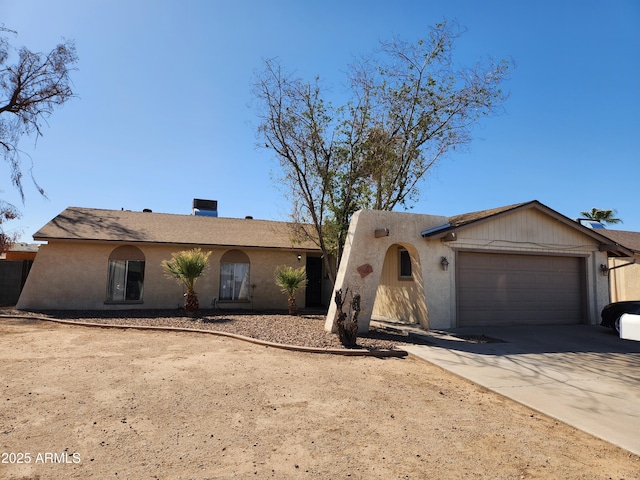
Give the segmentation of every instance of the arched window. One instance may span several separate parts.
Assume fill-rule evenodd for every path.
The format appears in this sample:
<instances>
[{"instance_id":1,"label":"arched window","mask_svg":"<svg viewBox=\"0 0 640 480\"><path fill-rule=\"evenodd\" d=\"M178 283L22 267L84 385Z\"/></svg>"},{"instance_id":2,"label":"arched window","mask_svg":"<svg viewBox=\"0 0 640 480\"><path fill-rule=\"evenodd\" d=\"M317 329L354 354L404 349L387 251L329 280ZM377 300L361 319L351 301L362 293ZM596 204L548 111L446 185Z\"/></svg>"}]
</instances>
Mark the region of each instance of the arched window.
<instances>
[{"instance_id":1,"label":"arched window","mask_svg":"<svg viewBox=\"0 0 640 480\"><path fill-rule=\"evenodd\" d=\"M113 250L109 258L108 271L107 298L107 302L123 303L134 302L141 302L143 297L143 292L145 261L145 257L141 250L133 246L121 246Z\"/></svg>"},{"instance_id":2,"label":"arched window","mask_svg":"<svg viewBox=\"0 0 640 480\"><path fill-rule=\"evenodd\" d=\"M220 279L219 300L224 301L250 300L250 261L247 254L239 250L228 250L222 257L220 261Z\"/></svg>"}]
</instances>

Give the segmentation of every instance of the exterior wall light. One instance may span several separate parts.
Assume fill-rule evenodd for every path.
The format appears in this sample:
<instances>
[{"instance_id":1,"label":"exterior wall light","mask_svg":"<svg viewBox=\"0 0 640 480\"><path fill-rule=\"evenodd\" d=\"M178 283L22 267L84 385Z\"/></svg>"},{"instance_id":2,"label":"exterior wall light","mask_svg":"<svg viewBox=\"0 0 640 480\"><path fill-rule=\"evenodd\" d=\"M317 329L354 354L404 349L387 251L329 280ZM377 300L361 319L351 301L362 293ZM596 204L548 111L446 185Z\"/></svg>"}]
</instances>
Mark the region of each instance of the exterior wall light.
<instances>
[{"instance_id":1,"label":"exterior wall light","mask_svg":"<svg viewBox=\"0 0 640 480\"><path fill-rule=\"evenodd\" d=\"M603 276L608 276L609 274L609 267L605 264L601 264L600 267L600 271Z\"/></svg>"},{"instance_id":2,"label":"exterior wall light","mask_svg":"<svg viewBox=\"0 0 640 480\"><path fill-rule=\"evenodd\" d=\"M302 258L301 254L298 254L297 257L298 262L300 262Z\"/></svg>"},{"instance_id":3,"label":"exterior wall light","mask_svg":"<svg viewBox=\"0 0 640 480\"><path fill-rule=\"evenodd\" d=\"M449 263L446 257L442 256L440 262L443 272L448 270Z\"/></svg>"}]
</instances>

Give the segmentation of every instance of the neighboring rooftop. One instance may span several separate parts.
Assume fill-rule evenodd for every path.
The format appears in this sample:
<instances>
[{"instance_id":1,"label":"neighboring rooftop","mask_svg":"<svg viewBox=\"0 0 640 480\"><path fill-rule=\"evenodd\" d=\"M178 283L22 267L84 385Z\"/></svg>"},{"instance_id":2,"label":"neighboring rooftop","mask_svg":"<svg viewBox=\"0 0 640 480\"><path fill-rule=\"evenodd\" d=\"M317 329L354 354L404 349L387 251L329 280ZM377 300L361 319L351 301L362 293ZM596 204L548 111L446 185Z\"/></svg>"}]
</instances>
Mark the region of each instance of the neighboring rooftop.
<instances>
[{"instance_id":1,"label":"neighboring rooftop","mask_svg":"<svg viewBox=\"0 0 640 480\"><path fill-rule=\"evenodd\" d=\"M602 229L598 232L605 236L617 243L625 246L636 253L640 253L640 232L636 232L628 231L616 230Z\"/></svg>"},{"instance_id":2,"label":"neighboring rooftop","mask_svg":"<svg viewBox=\"0 0 640 480\"><path fill-rule=\"evenodd\" d=\"M311 241L294 241L292 225L284 222L248 219L242 219L144 212L69 207L62 212L34 234L34 239L38 241L61 240L81 240L115 242L178 244L198 246L218 245L225 246L300 249L303 250L318 250L317 246Z\"/></svg>"},{"instance_id":3,"label":"neighboring rooftop","mask_svg":"<svg viewBox=\"0 0 640 480\"><path fill-rule=\"evenodd\" d=\"M34 259L38 251L40 245L38 244L19 242L11 244L6 252L0 253L0 260L14 261L25 260L30 260Z\"/></svg>"},{"instance_id":4,"label":"neighboring rooftop","mask_svg":"<svg viewBox=\"0 0 640 480\"><path fill-rule=\"evenodd\" d=\"M9 247L8 251L17 252L37 252L40 246L39 244L20 242L15 242Z\"/></svg>"}]
</instances>

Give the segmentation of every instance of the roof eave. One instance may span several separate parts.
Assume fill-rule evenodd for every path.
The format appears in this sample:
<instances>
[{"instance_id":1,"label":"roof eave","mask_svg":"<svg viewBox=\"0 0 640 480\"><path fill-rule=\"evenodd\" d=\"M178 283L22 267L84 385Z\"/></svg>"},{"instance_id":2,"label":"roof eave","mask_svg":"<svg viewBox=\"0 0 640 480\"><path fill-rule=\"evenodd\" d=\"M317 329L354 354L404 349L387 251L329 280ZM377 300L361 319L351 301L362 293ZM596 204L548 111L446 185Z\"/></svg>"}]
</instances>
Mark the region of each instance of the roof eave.
<instances>
[{"instance_id":1,"label":"roof eave","mask_svg":"<svg viewBox=\"0 0 640 480\"><path fill-rule=\"evenodd\" d=\"M517 205L512 208L456 226L451 226L445 225L441 228L431 229L422 233L423 238L429 237L435 239L455 238L456 233L470 227L474 227L482 224L517 212L535 208L542 211L556 220L589 236L595 240L600 244L599 251L605 251L615 256L634 256L634 251L620 244L614 242L609 238L592 229L586 227L550 208L536 200L526 203Z\"/></svg>"},{"instance_id":2,"label":"roof eave","mask_svg":"<svg viewBox=\"0 0 640 480\"><path fill-rule=\"evenodd\" d=\"M289 245L291 246L277 245L261 245L239 244L224 244L188 243L161 241L151 241L127 239L95 239L79 238L63 237L35 236L33 240L49 242L53 241L68 242L122 244L135 244L158 245L173 245L183 247L220 248L254 248L274 250L302 251L309 252L320 252L320 247Z\"/></svg>"},{"instance_id":3,"label":"roof eave","mask_svg":"<svg viewBox=\"0 0 640 480\"><path fill-rule=\"evenodd\" d=\"M453 232L458 232L468 228L477 226L511 214L517 211L532 208L537 205L544 206L539 202L536 200L522 204L519 204L510 209L506 210L473 220L468 221L459 225L452 225L449 223L441 228L437 227L421 233L424 238L429 237L435 239L441 239L448 236Z\"/></svg>"},{"instance_id":4,"label":"roof eave","mask_svg":"<svg viewBox=\"0 0 640 480\"><path fill-rule=\"evenodd\" d=\"M632 257L635 255L633 250L627 248L619 244L615 243L604 243L600 245L599 251L606 252L610 254L614 257Z\"/></svg>"},{"instance_id":5,"label":"roof eave","mask_svg":"<svg viewBox=\"0 0 640 480\"><path fill-rule=\"evenodd\" d=\"M442 232L451 228L451 226L448 222L447 224L429 229L422 232L421 233L421 237L426 237L441 233Z\"/></svg>"}]
</instances>

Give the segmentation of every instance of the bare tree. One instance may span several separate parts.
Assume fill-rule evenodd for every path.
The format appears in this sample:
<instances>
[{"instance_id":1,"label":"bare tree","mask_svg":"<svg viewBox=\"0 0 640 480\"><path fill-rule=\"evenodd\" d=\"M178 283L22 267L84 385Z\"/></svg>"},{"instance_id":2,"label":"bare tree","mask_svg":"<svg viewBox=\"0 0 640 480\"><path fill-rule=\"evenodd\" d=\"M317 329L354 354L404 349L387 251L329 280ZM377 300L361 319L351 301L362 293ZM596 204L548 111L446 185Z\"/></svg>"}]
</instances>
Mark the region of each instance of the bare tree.
<instances>
[{"instance_id":1,"label":"bare tree","mask_svg":"<svg viewBox=\"0 0 640 480\"><path fill-rule=\"evenodd\" d=\"M332 189L338 160L333 153L333 109L321 99L321 89L317 77L315 83L310 83L283 73L278 63L268 59L265 63L265 69L255 85L255 95L261 100L260 123L259 129L266 147L274 150L283 169L282 182L288 188L293 208L293 216L299 228L297 233L302 237L313 239L323 252L330 252L330 247L326 242L329 237L324 232L324 227L328 220L328 199ZM331 273L327 255L325 255L326 266Z\"/></svg>"},{"instance_id":2,"label":"bare tree","mask_svg":"<svg viewBox=\"0 0 640 480\"><path fill-rule=\"evenodd\" d=\"M5 35L0 37L0 155L9 164L12 184L16 187L24 202L23 173L19 140L24 136L35 136L36 141L41 135L43 126L56 107L61 106L74 96L70 84L69 74L77 60L74 43L69 41L59 44L48 53L35 53L25 47L13 48ZM17 33L0 26L0 34L15 34ZM33 180L39 192L44 196L44 190Z\"/></svg>"},{"instance_id":3,"label":"bare tree","mask_svg":"<svg viewBox=\"0 0 640 480\"><path fill-rule=\"evenodd\" d=\"M13 220L21 216L14 206L4 201L0 200L0 253L5 253L17 239L18 235L17 233L10 234L5 232L2 226L6 221Z\"/></svg>"},{"instance_id":4,"label":"bare tree","mask_svg":"<svg viewBox=\"0 0 640 480\"><path fill-rule=\"evenodd\" d=\"M512 62L480 62L471 67L454 67L452 56L455 41L462 33L457 26L444 22L432 28L426 39L411 43L396 39L382 44L379 53L351 64L349 79L351 98L345 105L335 108L324 99L325 92L319 79L309 82L284 73L276 60L266 60L264 70L257 78L254 93L258 101L259 133L263 145L274 150L282 166L281 184L289 191L299 229L317 242L326 259L332 253L339 261L352 214L363 207L389 211L397 207L408 208L419 197L419 182L432 167L448 153L471 143L471 129L481 118L498 113L507 96L499 89L512 67Z\"/></svg>"}]
</instances>

